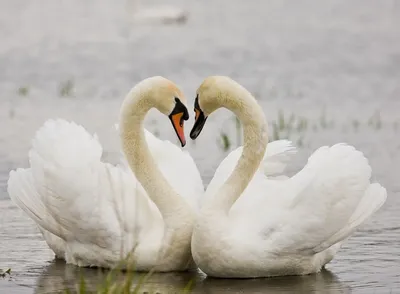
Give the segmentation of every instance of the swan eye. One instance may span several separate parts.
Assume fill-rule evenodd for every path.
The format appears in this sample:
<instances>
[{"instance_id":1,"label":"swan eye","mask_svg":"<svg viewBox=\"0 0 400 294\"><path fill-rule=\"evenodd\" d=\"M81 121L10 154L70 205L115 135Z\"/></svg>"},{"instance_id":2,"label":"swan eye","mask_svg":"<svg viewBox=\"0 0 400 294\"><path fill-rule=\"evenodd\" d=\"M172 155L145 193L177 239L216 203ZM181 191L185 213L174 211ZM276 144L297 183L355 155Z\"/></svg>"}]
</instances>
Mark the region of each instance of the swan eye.
<instances>
[{"instance_id":1,"label":"swan eye","mask_svg":"<svg viewBox=\"0 0 400 294\"><path fill-rule=\"evenodd\" d=\"M189 116L188 111L186 107L181 101L179 98L175 97L175 106L171 113L170 112L170 117L175 114L181 113L183 114L182 117L183 120L188 120L189 118ZM183 124L183 121L182 122Z\"/></svg>"}]
</instances>

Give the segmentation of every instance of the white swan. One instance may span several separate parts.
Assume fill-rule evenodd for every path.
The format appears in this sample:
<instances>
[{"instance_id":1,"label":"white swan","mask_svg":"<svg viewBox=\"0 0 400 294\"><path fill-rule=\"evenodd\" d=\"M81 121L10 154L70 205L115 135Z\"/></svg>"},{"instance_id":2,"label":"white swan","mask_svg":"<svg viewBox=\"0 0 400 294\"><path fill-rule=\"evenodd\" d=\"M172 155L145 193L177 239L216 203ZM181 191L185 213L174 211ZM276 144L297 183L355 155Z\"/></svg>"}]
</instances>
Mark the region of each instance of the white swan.
<instances>
[{"instance_id":1,"label":"white swan","mask_svg":"<svg viewBox=\"0 0 400 294\"><path fill-rule=\"evenodd\" d=\"M29 154L30 168L11 171L8 183L8 191L11 199L33 219L41 230L48 244L58 257L65 258L67 262L81 266L113 267L129 254L135 270L144 271L179 271L188 269L194 266L190 251L191 234L199 199L204 193L202 181L196 165L190 155L168 141L161 141L144 129L143 120L147 112L154 107L169 117L183 147L186 143L182 124L188 117L185 98L179 89L170 81L161 77L153 77L144 80L135 86L126 97L122 105L119 124L122 147L128 162L117 166L101 162L102 148L97 139L91 135L80 126L61 120L49 120L38 130Z\"/></svg>"},{"instance_id":2,"label":"white swan","mask_svg":"<svg viewBox=\"0 0 400 294\"><path fill-rule=\"evenodd\" d=\"M248 91L228 77L214 76L206 79L198 89L195 103L196 121L191 132L191 138L195 139L201 131L207 118L212 112L221 107L226 107L236 114L244 126L244 147L240 159L229 163L229 168L219 167L206 192L206 200L202 207L192 235L192 253L194 260L201 270L210 276L230 278L240 278L263 277L283 275L299 275L317 272L332 259L344 240L350 236L365 220L381 207L387 197L385 188L377 183L370 184L371 168L363 154L347 144L338 144L331 147L324 146L315 151L304 168L294 176L285 180L276 180L266 179L259 167L265 152L268 140L266 119L260 106Z\"/></svg>"},{"instance_id":3,"label":"white swan","mask_svg":"<svg viewBox=\"0 0 400 294\"><path fill-rule=\"evenodd\" d=\"M161 5L150 7L152 6L142 6L138 0L127 0L127 9L128 17L133 19L135 23L144 24L155 24L160 23L165 24L186 23L188 16L188 12L180 8L172 6L165 5L159 6Z\"/></svg>"}]
</instances>

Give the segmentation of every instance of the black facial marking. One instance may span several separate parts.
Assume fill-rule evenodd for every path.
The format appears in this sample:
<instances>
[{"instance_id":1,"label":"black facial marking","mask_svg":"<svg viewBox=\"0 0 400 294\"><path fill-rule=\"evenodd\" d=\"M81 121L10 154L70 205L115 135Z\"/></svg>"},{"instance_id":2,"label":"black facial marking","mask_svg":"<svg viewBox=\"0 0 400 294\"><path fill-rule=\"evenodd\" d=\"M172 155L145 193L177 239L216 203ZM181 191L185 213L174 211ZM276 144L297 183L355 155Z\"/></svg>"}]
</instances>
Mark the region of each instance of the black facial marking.
<instances>
[{"instance_id":1,"label":"black facial marking","mask_svg":"<svg viewBox=\"0 0 400 294\"><path fill-rule=\"evenodd\" d=\"M204 114L199 105L198 99L198 95L197 94L194 105L194 110L199 112L199 114L191 131L190 134L191 139L195 140L201 132L204 126L207 119L207 118Z\"/></svg>"},{"instance_id":2,"label":"black facial marking","mask_svg":"<svg viewBox=\"0 0 400 294\"><path fill-rule=\"evenodd\" d=\"M186 121L187 119L188 121L189 117L188 111L185 105L181 102L179 98L175 97L176 104L174 108L170 114L169 116L171 119L172 115L179 113L183 113L182 119Z\"/></svg>"}]
</instances>

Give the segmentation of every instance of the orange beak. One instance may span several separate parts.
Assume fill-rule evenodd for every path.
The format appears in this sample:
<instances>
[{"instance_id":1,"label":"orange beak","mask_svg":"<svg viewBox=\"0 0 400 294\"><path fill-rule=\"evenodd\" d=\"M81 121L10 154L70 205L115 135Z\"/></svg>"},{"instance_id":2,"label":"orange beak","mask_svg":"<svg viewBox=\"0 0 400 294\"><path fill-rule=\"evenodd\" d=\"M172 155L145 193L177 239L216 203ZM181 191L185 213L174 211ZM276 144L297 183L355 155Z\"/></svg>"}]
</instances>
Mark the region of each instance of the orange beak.
<instances>
[{"instance_id":1,"label":"orange beak","mask_svg":"<svg viewBox=\"0 0 400 294\"><path fill-rule=\"evenodd\" d=\"M182 112L174 114L170 117L173 126L178 137L181 143L181 144L183 148L186 144L186 141L184 131L184 113Z\"/></svg>"}]
</instances>

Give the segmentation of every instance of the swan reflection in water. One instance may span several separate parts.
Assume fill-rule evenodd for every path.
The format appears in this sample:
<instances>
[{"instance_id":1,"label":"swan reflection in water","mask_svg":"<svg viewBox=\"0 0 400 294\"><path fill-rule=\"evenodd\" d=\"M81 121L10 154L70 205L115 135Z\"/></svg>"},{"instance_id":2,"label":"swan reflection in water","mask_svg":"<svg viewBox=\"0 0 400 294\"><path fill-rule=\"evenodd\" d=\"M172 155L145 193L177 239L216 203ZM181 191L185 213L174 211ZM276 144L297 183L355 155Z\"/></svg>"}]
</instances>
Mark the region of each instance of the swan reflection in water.
<instances>
[{"instance_id":1,"label":"swan reflection in water","mask_svg":"<svg viewBox=\"0 0 400 294\"><path fill-rule=\"evenodd\" d=\"M331 272L323 269L320 273L303 276L291 276L271 278L255 279L219 279L206 277L203 273L197 271L182 273L154 273L141 285L139 293L181 293L190 282L190 293L213 293L217 294L222 293L336 293L350 293L350 288L343 283ZM73 291L79 289L81 278L84 277L86 288L89 292L96 291L105 281L110 272L107 270L88 268L80 268L73 265L66 265L65 262L58 260L53 260L50 265L45 268L37 283L37 287L35 293L58 293L66 289ZM140 279L146 273L134 273L133 287L138 284ZM121 276L128 275L125 273L121 273Z\"/></svg>"},{"instance_id":2,"label":"swan reflection in water","mask_svg":"<svg viewBox=\"0 0 400 294\"><path fill-rule=\"evenodd\" d=\"M194 293L261 293L276 294L297 293L322 293L327 294L350 293L351 289L347 285L340 281L338 277L329 270L323 269L319 273L301 276L286 276L270 278L246 279L225 279L207 278L203 280L200 291L194 291Z\"/></svg>"}]
</instances>

